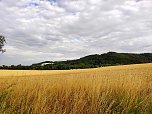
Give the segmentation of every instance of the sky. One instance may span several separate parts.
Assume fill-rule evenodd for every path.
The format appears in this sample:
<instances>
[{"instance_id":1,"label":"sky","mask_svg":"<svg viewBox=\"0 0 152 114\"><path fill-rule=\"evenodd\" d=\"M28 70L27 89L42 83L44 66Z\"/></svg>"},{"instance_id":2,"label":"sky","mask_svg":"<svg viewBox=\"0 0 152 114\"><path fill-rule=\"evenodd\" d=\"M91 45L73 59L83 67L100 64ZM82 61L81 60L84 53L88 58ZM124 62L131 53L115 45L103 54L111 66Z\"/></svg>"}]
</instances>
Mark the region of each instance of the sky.
<instances>
[{"instance_id":1,"label":"sky","mask_svg":"<svg viewBox=\"0 0 152 114\"><path fill-rule=\"evenodd\" d=\"M20 64L27 65L48 60L53 61L65 60L69 60L78 58L82 57L86 55L95 54L100 54L105 53L111 51L119 52L140 53L152 53L152 0L0 0L0 34L6 37L7 44L3 47L8 51L3 54L0 53L0 65L15 65Z\"/></svg>"}]
</instances>

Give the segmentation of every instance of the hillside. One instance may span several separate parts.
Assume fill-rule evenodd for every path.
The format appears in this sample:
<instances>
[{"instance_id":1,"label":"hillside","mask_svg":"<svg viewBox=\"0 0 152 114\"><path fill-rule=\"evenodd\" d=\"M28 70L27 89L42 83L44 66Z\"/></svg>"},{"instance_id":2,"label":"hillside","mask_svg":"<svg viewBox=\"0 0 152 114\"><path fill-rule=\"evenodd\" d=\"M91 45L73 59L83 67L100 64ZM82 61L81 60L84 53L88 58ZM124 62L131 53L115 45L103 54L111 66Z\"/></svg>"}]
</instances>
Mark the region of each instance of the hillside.
<instances>
[{"instance_id":1,"label":"hillside","mask_svg":"<svg viewBox=\"0 0 152 114\"><path fill-rule=\"evenodd\" d=\"M20 64L20 65L15 66L15 65L8 66L2 65L4 66L0 66L0 69L20 70L61 70L78 69L95 68L109 66L125 65L134 64L148 63L152 63L152 53L144 53L140 54L130 53L123 53L111 52L107 52L109 53L99 54L89 55L81 58L79 59L63 61L46 61L38 63L33 64L29 66L24 66Z\"/></svg>"},{"instance_id":2,"label":"hillside","mask_svg":"<svg viewBox=\"0 0 152 114\"><path fill-rule=\"evenodd\" d=\"M61 69L59 70L69 69L92 68L108 66L122 65L133 64L147 63L151 63L152 61L152 53L135 54L133 53L124 53L108 52L109 53L91 55L86 56L79 59L74 60L62 61L53 61L55 62L49 61L43 62L31 65L31 67L35 68L36 69L51 69L56 70Z\"/></svg>"}]
</instances>

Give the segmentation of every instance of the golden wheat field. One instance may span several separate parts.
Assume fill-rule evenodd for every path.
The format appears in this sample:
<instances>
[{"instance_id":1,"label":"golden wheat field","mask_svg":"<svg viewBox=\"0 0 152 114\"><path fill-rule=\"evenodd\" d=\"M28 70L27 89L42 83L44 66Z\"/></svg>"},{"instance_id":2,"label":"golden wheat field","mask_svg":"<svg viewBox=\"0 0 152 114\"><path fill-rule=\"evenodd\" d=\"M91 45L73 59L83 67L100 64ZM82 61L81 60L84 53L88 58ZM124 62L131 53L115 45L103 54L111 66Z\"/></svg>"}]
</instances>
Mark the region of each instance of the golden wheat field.
<instances>
[{"instance_id":1,"label":"golden wheat field","mask_svg":"<svg viewBox=\"0 0 152 114\"><path fill-rule=\"evenodd\" d=\"M139 65L133 65L119 66L99 68L92 69L78 70L52 71L18 71L0 70L0 114L152 114L152 64L141 64Z\"/></svg>"}]
</instances>

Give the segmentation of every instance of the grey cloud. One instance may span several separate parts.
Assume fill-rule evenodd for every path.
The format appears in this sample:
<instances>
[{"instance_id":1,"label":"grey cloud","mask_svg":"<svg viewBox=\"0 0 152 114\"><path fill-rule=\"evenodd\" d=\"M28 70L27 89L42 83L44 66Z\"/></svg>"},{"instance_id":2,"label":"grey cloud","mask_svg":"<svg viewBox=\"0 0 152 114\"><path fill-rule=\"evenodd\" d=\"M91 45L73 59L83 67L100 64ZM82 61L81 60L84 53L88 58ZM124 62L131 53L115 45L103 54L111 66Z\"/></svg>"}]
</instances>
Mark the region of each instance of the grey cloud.
<instances>
[{"instance_id":1,"label":"grey cloud","mask_svg":"<svg viewBox=\"0 0 152 114\"><path fill-rule=\"evenodd\" d=\"M0 16L1 14L0 23L0 33L7 37L7 44L5 47L7 50L6 54L0 55L0 64L30 64L41 61L46 60L62 60L73 59L81 57L88 54L101 53L109 51L132 52L151 52L152 48L152 34L152 0L144 0L140 1L132 0L79 0L58 0L55 2L51 2L51 3L47 0L0 0Z\"/></svg>"}]
</instances>

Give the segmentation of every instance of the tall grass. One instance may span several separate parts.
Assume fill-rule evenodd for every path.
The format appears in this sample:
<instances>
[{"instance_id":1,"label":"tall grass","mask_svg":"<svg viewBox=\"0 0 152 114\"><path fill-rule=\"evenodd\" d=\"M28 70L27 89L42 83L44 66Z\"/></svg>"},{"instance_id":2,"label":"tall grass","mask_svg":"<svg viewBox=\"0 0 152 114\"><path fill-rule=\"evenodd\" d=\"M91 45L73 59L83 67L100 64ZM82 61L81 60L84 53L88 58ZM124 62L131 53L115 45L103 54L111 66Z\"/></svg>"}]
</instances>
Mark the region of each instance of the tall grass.
<instances>
[{"instance_id":1,"label":"tall grass","mask_svg":"<svg viewBox=\"0 0 152 114\"><path fill-rule=\"evenodd\" d=\"M152 64L143 64L145 65L140 65L124 66L103 68L86 70L59 71L48 71L42 72L36 76L28 74L28 71L19 71L25 74L23 76L14 76L11 72L9 77L7 73L12 71L3 72L3 76L0 76L0 113L5 114L152 114ZM13 75L13 77L10 76Z\"/></svg>"}]
</instances>

